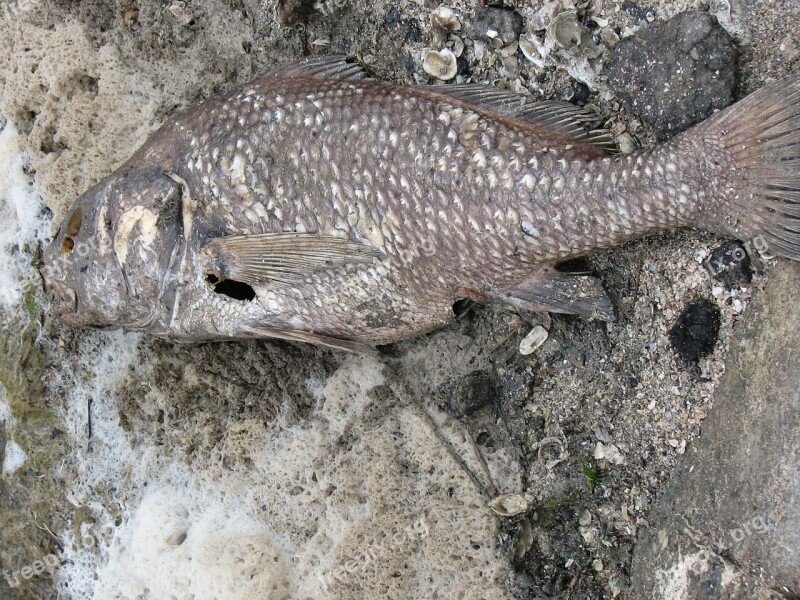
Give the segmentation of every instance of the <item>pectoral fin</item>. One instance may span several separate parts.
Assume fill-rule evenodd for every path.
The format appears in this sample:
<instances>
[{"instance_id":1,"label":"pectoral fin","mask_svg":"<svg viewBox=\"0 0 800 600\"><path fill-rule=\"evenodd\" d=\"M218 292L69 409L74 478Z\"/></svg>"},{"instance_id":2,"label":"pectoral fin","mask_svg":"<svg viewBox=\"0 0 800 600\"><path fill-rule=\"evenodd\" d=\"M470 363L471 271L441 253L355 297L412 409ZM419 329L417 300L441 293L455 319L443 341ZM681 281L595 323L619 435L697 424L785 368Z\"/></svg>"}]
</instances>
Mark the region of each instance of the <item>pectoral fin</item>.
<instances>
[{"instance_id":1,"label":"pectoral fin","mask_svg":"<svg viewBox=\"0 0 800 600\"><path fill-rule=\"evenodd\" d=\"M311 273L349 263L369 263L373 258L383 256L379 250L363 243L326 235L299 233L267 233L263 234L225 236L212 239L202 248L207 260L206 267L207 273L221 280L232 280L245 282L251 285L273 281L290 284L299 282Z\"/></svg>"},{"instance_id":2,"label":"pectoral fin","mask_svg":"<svg viewBox=\"0 0 800 600\"><path fill-rule=\"evenodd\" d=\"M540 312L550 312L572 314L608 321L615 321L615 316L612 303L598 279L590 276L564 274L553 269L547 268L512 287L494 292L490 295L492 299L518 308Z\"/></svg>"}]
</instances>

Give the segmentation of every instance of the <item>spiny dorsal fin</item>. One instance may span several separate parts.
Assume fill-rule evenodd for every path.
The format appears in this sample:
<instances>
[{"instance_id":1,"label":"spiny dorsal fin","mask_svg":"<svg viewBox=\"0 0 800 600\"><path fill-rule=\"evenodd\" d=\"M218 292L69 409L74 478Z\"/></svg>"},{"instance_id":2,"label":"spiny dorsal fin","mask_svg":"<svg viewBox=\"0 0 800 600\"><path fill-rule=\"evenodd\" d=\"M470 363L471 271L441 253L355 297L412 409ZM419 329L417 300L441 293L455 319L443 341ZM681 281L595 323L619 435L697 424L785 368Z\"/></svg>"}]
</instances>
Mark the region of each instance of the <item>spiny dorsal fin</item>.
<instances>
[{"instance_id":1,"label":"spiny dorsal fin","mask_svg":"<svg viewBox=\"0 0 800 600\"><path fill-rule=\"evenodd\" d=\"M487 85L473 84L449 85L425 86L438 93L445 94L466 102L491 109L503 115L519 118L541 125L578 143L588 145L609 152L616 152L616 146L610 132L604 129L592 128L591 124L598 120L598 116L586 110L566 102L551 100L537 101L528 96Z\"/></svg>"},{"instance_id":2,"label":"spiny dorsal fin","mask_svg":"<svg viewBox=\"0 0 800 600\"><path fill-rule=\"evenodd\" d=\"M380 251L363 243L326 235L287 232L244 235L234 235L215 238L204 245L203 251L208 261L206 265L207 272L221 280L234 280L252 285L273 281L291 284L299 282L313 272L355 262L370 262L372 258L383 256Z\"/></svg>"},{"instance_id":3,"label":"spiny dorsal fin","mask_svg":"<svg viewBox=\"0 0 800 600\"><path fill-rule=\"evenodd\" d=\"M612 304L598 279L590 276L574 275L560 273L550 268L544 268L528 279L510 288L488 294L492 299L522 309L542 312L546 311L558 313L574 314L606 321L616 320Z\"/></svg>"},{"instance_id":4,"label":"spiny dorsal fin","mask_svg":"<svg viewBox=\"0 0 800 600\"><path fill-rule=\"evenodd\" d=\"M357 63L342 55L326 55L324 56L311 56L277 67L268 73L266 77L274 77L287 78L296 77L329 78L349 80L361 80L369 78L368 73Z\"/></svg>"}]
</instances>

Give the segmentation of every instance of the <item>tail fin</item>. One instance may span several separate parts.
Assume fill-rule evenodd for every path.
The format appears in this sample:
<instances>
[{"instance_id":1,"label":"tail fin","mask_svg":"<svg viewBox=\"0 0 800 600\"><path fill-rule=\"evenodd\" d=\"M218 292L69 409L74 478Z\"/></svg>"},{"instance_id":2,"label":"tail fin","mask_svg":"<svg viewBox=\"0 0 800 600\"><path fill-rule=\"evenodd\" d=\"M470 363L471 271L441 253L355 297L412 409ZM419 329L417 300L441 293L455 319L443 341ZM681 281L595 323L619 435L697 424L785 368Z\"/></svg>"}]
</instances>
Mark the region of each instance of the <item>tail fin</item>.
<instances>
[{"instance_id":1,"label":"tail fin","mask_svg":"<svg viewBox=\"0 0 800 600\"><path fill-rule=\"evenodd\" d=\"M800 74L765 87L711 118L690 132L716 144L721 144L723 153L732 171L722 178L729 180L722 186L726 191L714 190L717 200L728 203L717 215L706 214L703 220L715 219L716 223L703 223L707 228L721 231L739 238L752 240L757 248L772 254L800 260ZM719 219L721 214L726 221L720 227Z\"/></svg>"}]
</instances>

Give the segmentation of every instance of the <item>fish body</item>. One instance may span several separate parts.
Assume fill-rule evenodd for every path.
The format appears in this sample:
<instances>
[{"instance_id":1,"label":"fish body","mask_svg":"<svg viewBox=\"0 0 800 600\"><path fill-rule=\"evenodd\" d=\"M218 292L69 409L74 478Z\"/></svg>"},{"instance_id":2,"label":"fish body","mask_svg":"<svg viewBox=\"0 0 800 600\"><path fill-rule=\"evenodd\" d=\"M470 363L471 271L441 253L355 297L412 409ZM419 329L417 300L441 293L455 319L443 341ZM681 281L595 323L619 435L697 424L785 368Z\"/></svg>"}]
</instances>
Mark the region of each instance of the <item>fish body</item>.
<instances>
[{"instance_id":1,"label":"fish body","mask_svg":"<svg viewBox=\"0 0 800 600\"><path fill-rule=\"evenodd\" d=\"M557 272L557 263L657 231L686 226L699 227L744 239L759 237L772 253L800 259L800 77L769 87L655 149L627 155L609 154L605 138L581 128L582 117L575 109L552 104L532 104L521 96L484 86L404 87L368 79L360 68L337 56L285 65L239 89L212 98L164 124L121 168L79 197L45 256L45 280L58 298L57 311L65 322L80 326L118 326L181 341L274 337L359 351L435 329L453 320L452 303L463 297L500 302L525 309L550 310L612 320L614 309L596 279Z\"/></svg>"}]
</instances>

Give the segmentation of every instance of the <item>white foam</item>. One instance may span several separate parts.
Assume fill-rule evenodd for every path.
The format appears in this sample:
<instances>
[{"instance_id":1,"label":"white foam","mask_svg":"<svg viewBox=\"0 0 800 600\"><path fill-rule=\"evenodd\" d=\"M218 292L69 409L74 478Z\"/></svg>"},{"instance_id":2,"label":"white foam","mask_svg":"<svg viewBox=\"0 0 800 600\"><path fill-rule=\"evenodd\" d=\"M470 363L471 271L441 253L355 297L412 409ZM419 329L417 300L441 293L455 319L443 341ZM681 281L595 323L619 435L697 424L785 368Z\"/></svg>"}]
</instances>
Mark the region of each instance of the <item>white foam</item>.
<instances>
[{"instance_id":1,"label":"white foam","mask_svg":"<svg viewBox=\"0 0 800 600\"><path fill-rule=\"evenodd\" d=\"M27 458L25 453L19 445L12 440L6 441L5 450L5 455L2 467L2 472L3 476L9 476L14 474L17 470L23 466Z\"/></svg>"},{"instance_id":2,"label":"white foam","mask_svg":"<svg viewBox=\"0 0 800 600\"><path fill-rule=\"evenodd\" d=\"M0 224L0 277L4 283L0 288L0 305L8 314L20 310L25 290L34 280L35 274L30 264L38 242L43 242L47 236L48 220L45 215L43 203L31 177L23 171L28 160L22 151L22 140L14 125L9 120L0 133Z\"/></svg>"},{"instance_id":3,"label":"white foam","mask_svg":"<svg viewBox=\"0 0 800 600\"><path fill-rule=\"evenodd\" d=\"M123 522L117 527L113 525L112 507L91 503L96 525L86 525L78 540L64 534L67 558L55 578L64 597L105 599L174 598L256 600L355 598L382 588L384 581L405 587L409 585L392 574L409 561L422 561L411 573L422 594L445 593L457 581L479 581L484 598L505 598L498 583L502 564L494 552L494 519L445 454L426 423L408 409L384 407L390 416L378 424L364 426L364 412L374 401L370 392L384 381L383 367L375 360L361 357L349 359L327 379L306 382L319 403L307 420L287 422L285 416L270 425L257 420L233 421L213 451L190 461L150 443L125 443L123 432L103 420L114 421L113 384L131 357L122 359L124 336L107 339L95 355L100 366L111 356L116 360L106 379L90 379L85 386L94 393L105 393L106 408L95 413L95 447L104 449L90 461L80 461L81 481L74 491L91 498L91 490L113 484ZM429 487L455 490L462 497L454 512L449 494L425 492ZM78 408L68 416L74 431L79 431L83 416ZM417 468L419 472L406 471L396 462L400 455ZM147 365L137 364L137 376L149 378ZM485 538L481 550L475 550L469 540ZM354 567L346 561L367 551ZM340 443L350 432L352 448ZM384 597L402 597L402 589ZM439 574L427 576L431 567Z\"/></svg>"}]
</instances>

